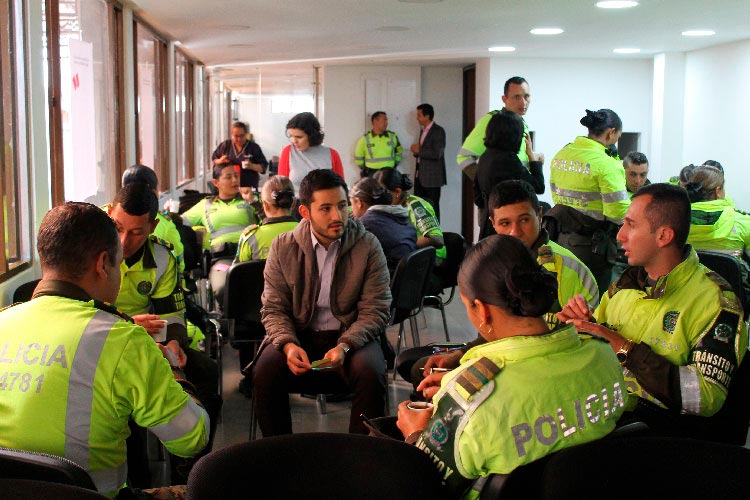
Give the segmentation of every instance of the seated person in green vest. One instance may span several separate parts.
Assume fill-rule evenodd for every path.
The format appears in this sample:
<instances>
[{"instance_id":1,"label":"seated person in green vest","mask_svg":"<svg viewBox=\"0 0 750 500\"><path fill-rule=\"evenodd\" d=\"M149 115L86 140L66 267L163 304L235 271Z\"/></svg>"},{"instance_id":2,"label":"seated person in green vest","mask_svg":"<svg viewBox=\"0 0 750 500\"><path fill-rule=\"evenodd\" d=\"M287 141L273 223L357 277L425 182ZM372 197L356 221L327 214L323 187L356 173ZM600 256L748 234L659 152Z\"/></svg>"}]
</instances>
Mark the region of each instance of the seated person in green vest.
<instances>
[{"instance_id":1,"label":"seated person in green vest","mask_svg":"<svg viewBox=\"0 0 750 500\"><path fill-rule=\"evenodd\" d=\"M654 183L639 190L634 196L617 236L625 251L630 266L602 297L599 306L593 311L580 296L573 297L558 315L559 320L575 324L577 329L607 339L622 365L629 395L626 416L646 423L652 433L686 437L695 436L695 417L711 417L724 405L728 390L748 347L747 329L743 317L743 309L731 287L723 278L700 263L694 248L686 243L690 229L691 206L685 189L666 183ZM713 421L700 422L704 433Z\"/></svg>"},{"instance_id":2,"label":"seated person in green vest","mask_svg":"<svg viewBox=\"0 0 750 500\"><path fill-rule=\"evenodd\" d=\"M211 433L212 438L223 401L218 394L218 374L216 363L207 354L190 348L185 325L185 304L179 270L174 255L164 244L151 235L157 223L158 199L146 184L137 183L127 185L118 192L108 212L117 227L122 246L124 259L120 265L122 276L119 293L114 303L116 307L132 317L134 321L161 343L179 359L187 378L195 387L196 393L212 420ZM163 324L166 319L166 334Z\"/></svg>"},{"instance_id":3,"label":"seated person in green vest","mask_svg":"<svg viewBox=\"0 0 750 500\"><path fill-rule=\"evenodd\" d=\"M417 250L416 235L416 230L410 221L407 208L400 205L391 205L392 197L385 187L373 178L363 178L356 182L349 192L352 212L362 223L368 231L375 235L382 247L392 277L401 259Z\"/></svg>"},{"instance_id":4,"label":"seated person in green vest","mask_svg":"<svg viewBox=\"0 0 750 500\"><path fill-rule=\"evenodd\" d=\"M371 115L372 130L360 137L355 149L354 163L361 169L361 177L367 177L382 169L396 168L402 159L403 148L396 134L388 129L388 118L386 113L382 111L377 111Z\"/></svg>"},{"instance_id":5,"label":"seated person in green vest","mask_svg":"<svg viewBox=\"0 0 750 500\"><path fill-rule=\"evenodd\" d=\"M266 217L262 223L249 225L243 232L239 240L238 250L234 262L241 262L260 259L266 259L273 239L280 234L294 229L298 223L297 219L290 214L295 195L293 184L288 177L278 175L270 178L265 182L261 190L261 201Z\"/></svg>"},{"instance_id":6,"label":"seated person in green vest","mask_svg":"<svg viewBox=\"0 0 750 500\"><path fill-rule=\"evenodd\" d=\"M214 167L212 184L217 188L218 194L202 200L182 214L182 218L194 226L203 226L207 232L207 238L204 238L204 248L210 248L214 260L211 267L209 278L215 298L220 306L223 301L223 291L226 280L226 271L229 267L237 251L237 244L243 231L248 225L260 223L255 211L250 204L245 201L240 194L239 175L233 165L220 165Z\"/></svg>"},{"instance_id":7,"label":"seated person in green vest","mask_svg":"<svg viewBox=\"0 0 750 500\"><path fill-rule=\"evenodd\" d=\"M413 185L407 174L402 174L397 168L383 169L374 174L373 178L383 185L391 193L393 205L400 205L407 208L410 221L417 231L417 248L432 246L436 248L436 258L435 265L439 266L447 255L442 231L434 210L430 203L423 199L407 192Z\"/></svg>"},{"instance_id":8,"label":"seated person in green vest","mask_svg":"<svg viewBox=\"0 0 750 500\"><path fill-rule=\"evenodd\" d=\"M46 214L40 226L37 247L43 276L31 300L6 309L0 314L0 351L11 376L3 380L3 395L0 399L0 446L62 456L82 466L89 474L99 492L112 498L127 485L126 439L129 434L128 420L151 430L173 454L187 457L200 453L208 441L209 416L183 388L190 390L171 351L153 342L144 329L111 305L118 295L123 254L115 224L99 207L85 203L70 202L53 208Z\"/></svg>"},{"instance_id":9,"label":"seated person in green vest","mask_svg":"<svg viewBox=\"0 0 750 500\"><path fill-rule=\"evenodd\" d=\"M170 244L179 265L180 272L183 273L185 265L184 260L184 248L180 234L175 224L171 218L158 211L156 217L158 222L152 234L155 237ZM122 187L130 184L139 182L148 185L158 199L158 179L156 174L152 168L142 165L137 164L130 167L123 173L122 180ZM191 348L198 349L199 342L205 338L204 334L198 327L186 320L186 326Z\"/></svg>"},{"instance_id":10,"label":"seated person in green vest","mask_svg":"<svg viewBox=\"0 0 750 500\"><path fill-rule=\"evenodd\" d=\"M542 213L538 198L533 187L524 181L511 180L498 183L490 193L488 204L490 214L489 218L496 234L513 236L521 240L537 257L537 262L554 275L557 280L557 296L544 316L550 329L556 328L560 323L555 314L577 294L582 294L592 308L599 304L599 293L594 276L588 268L570 251L550 240L546 230L541 227ZM458 367L462 356L471 348L485 342L482 336L478 335L477 339L452 352L432 355L432 348L428 346L409 349L399 355L398 370L404 379L413 383L415 390L423 378L428 375L433 367L452 369ZM411 367L408 363L410 359L418 360Z\"/></svg>"},{"instance_id":11,"label":"seated person in green vest","mask_svg":"<svg viewBox=\"0 0 750 500\"><path fill-rule=\"evenodd\" d=\"M478 498L479 493L471 488L473 480L493 473L508 474L518 467L560 450L602 438L612 431L625 406L626 390L622 372L614 353L607 343L596 339L579 337L573 325L562 325L551 332L543 316L557 299L557 279L543 268L521 239L504 235L490 235L468 250L458 276L460 295L469 319L487 342L465 353L457 370L432 374L423 381L421 389L431 388L434 411L417 411L410 409L408 400L399 404L397 426L407 440L429 455L455 497Z\"/></svg>"},{"instance_id":12,"label":"seated person in green vest","mask_svg":"<svg viewBox=\"0 0 750 500\"><path fill-rule=\"evenodd\" d=\"M750 233L750 216L738 211L732 202L726 199L724 187L724 176L722 171L713 166L703 165L693 170L685 187L691 202L691 226L687 241L697 250L708 250L732 255L740 262L743 274L743 282L747 295L750 296Z\"/></svg>"}]
</instances>

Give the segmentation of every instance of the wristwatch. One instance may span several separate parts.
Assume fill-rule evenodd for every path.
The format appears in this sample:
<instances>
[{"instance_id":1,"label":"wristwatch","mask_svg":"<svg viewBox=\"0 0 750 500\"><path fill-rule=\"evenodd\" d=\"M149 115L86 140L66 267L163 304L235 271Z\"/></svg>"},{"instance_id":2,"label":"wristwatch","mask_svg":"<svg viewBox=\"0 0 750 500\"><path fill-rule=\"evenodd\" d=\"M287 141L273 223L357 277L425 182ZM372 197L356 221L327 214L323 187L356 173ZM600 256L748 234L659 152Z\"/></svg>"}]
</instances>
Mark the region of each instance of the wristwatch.
<instances>
[{"instance_id":1,"label":"wristwatch","mask_svg":"<svg viewBox=\"0 0 750 500\"><path fill-rule=\"evenodd\" d=\"M344 352L345 357L347 355L351 348L348 344L341 342L343 343L339 343L337 347L340 347Z\"/></svg>"},{"instance_id":2,"label":"wristwatch","mask_svg":"<svg viewBox=\"0 0 750 500\"><path fill-rule=\"evenodd\" d=\"M616 354L618 360L621 365L625 365L628 359L629 353L633 346L634 342L628 339L626 339Z\"/></svg>"}]
</instances>

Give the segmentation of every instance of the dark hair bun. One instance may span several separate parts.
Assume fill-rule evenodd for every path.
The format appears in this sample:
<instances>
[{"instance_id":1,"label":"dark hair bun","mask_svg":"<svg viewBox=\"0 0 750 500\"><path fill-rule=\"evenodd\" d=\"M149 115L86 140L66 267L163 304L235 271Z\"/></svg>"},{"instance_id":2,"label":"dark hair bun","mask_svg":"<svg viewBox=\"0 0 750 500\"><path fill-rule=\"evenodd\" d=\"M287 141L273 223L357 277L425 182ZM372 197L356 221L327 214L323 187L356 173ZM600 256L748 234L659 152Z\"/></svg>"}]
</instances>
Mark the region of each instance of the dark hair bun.
<instances>
[{"instance_id":1,"label":"dark hair bun","mask_svg":"<svg viewBox=\"0 0 750 500\"><path fill-rule=\"evenodd\" d=\"M601 111L593 111L586 109L586 115L580 119L580 124L588 128L595 128L596 126L605 122L607 118L605 113Z\"/></svg>"},{"instance_id":2,"label":"dark hair bun","mask_svg":"<svg viewBox=\"0 0 750 500\"><path fill-rule=\"evenodd\" d=\"M272 197L277 207L286 209L287 208L291 208L294 200L294 195L293 191L287 190L283 190L279 191L272 191Z\"/></svg>"},{"instance_id":3,"label":"dark hair bun","mask_svg":"<svg viewBox=\"0 0 750 500\"><path fill-rule=\"evenodd\" d=\"M508 303L513 313L518 316L531 317L538 317L548 312L557 295L557 281L556 277L539 266L535 271L521 271L515 268L505 275L505 282L508 293Z\"/></svg>"}]
</instances>

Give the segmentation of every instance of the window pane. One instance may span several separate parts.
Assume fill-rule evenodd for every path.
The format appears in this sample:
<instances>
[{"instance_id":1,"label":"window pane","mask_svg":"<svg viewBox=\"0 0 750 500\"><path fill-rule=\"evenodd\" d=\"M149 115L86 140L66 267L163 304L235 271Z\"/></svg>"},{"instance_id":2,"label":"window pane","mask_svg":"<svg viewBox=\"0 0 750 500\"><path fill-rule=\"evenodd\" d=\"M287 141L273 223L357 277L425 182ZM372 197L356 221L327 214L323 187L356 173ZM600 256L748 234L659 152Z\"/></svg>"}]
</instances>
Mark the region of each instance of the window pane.
<instances>
[{"instance_id":1,"label":"window pane","mask_svg":"<svg viewBox=\"0 0 750 500\"><path fill-rule=\"evenodd\" d=\"M110 202L119 186L118 172L119 152L116 113L117 108L112 96L117 95L114 79L115 55L113 36L111 6L103 0L60 0L60 60L65 200L86 201L97 204Z\"/></svg>"},{"instance_id":2,"label":"window pane","mask_svg":"<svg viewBox=\"0 0 750 500\"><path fill-rule=\"evenodd\" d=\"M0 4L0 115L3 119L0 134L2 138L3 150L0 156L0 192L2 196L2 210L0 210L0 229L5 249L0 256L0 275L30 260L30 217L27 152L26 147L26 134L23 41L22 31L23 23L21 0L10 1L2 0Z\"/></svg>"}]
</instances>

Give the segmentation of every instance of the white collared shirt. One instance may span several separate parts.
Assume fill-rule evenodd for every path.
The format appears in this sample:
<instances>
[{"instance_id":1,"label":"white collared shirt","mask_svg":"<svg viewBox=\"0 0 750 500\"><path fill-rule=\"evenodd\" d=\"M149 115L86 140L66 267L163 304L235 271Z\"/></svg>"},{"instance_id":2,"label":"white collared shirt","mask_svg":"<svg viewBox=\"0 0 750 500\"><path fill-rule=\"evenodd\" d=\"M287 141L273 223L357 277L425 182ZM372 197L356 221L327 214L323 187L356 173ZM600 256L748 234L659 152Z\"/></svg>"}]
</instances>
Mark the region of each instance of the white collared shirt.
<instances>
[{"instance_id":1,"label":"white collared shirt","mask_svg":"<svg viewBox=\"0 0 750 500\"><path fill-rule=\"evenodd\" d=\"M341 327L341 322L333 316L330 305L332 280L336 261L341 243L340 239L333 241L327 249L319 242L311 228L311 237L316 256L317 266L319 272L320 288L316 303L316 309L310 324L310 328L317 331L330 330L337 330Z\"/></svg>"}]
</instances>

